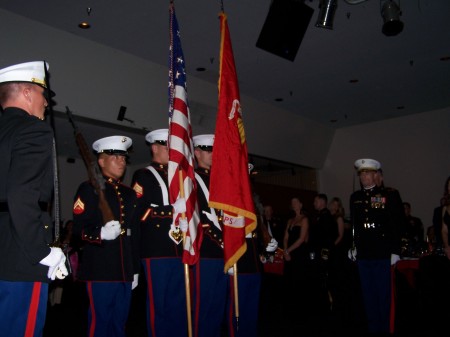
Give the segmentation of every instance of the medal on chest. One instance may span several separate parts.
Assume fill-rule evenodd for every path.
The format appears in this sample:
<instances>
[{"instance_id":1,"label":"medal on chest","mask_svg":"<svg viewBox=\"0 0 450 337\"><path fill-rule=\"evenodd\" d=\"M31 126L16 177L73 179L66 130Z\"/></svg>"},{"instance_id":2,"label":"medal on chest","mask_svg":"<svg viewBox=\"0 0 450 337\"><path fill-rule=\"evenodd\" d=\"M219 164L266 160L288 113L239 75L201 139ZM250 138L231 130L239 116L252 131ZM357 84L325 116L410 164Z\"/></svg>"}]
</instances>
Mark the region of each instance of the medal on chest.
<instances>
[{"instance_id":1,"label":"medal on chest","mask_svg":"<svg viewBox=\"0 0 450 337\"><path fill-rule=\"evenodd\" d=\"M375 208L377 209L379 208L384 209L385 207L386 202L386 198L382 196L379 194L376 195L371 197L371 208Z\"/></svg>"}]
</instances>

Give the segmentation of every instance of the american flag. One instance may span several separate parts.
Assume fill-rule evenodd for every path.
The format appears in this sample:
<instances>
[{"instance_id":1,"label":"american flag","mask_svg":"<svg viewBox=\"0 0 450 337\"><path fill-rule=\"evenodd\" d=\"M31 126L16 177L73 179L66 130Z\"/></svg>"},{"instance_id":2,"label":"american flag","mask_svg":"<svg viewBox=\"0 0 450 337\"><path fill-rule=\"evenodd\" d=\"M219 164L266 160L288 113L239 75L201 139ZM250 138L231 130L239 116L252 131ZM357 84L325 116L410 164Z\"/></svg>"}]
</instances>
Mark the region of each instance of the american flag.
<instances>
[{"instance_id":1,"label":"american flag","mask_svg":"<svg viewBox=\"0 0 450 337\"><path fill-rule=\"evenodd\" d=\"M188 222L188 230L186 234L184 242L183 263L191 264L195 264L198 259L199 247L201 239L200 235L201 231L197 233L197 227L199 223L199 216L197 206L197 190L194 173L194 161L192 136L192 132L188 102L187 98L185 64L181 44L178 24L175 13L175 9L172 3L170 7L170 37L169 60L169 138L168 136L169 155L168 176L169 186L170 202L172 203L182 196L183 190L186 201L186 211L185 216ZM181 214L174 214L174 223L178 223Z\"/></svg>"}]
</instances>

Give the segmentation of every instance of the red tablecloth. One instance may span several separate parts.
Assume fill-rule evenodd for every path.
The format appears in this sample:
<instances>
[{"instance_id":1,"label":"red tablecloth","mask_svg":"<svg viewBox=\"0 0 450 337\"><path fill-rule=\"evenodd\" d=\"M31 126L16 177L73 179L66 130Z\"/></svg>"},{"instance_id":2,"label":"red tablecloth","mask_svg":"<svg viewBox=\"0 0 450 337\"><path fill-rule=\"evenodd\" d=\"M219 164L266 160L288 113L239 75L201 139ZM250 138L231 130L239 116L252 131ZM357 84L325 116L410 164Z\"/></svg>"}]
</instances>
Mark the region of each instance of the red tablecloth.
<instances>
[{"instance_id":1,"label":"red tablecloth","mask_svg":"<svg viewBox=\"0 0 450 337\"><path fill-rule=\"evenodd\" d=\"M401 260L396 263L395 267L392 267L391 276L391 289L392 293L391 300L391 305L390 332L394 334L395 328L396 292L396 284L395 273L398 272L404 275L407 281L411 288L415 288L416 284L415 283L415 273L419 268L419 261L418 257L413 259L405 259Z\"/></svg>"},{"instance_id":2,"label":"red tablecloth","mask_svg":"<svg viewBox=\"0 0 450 337\"><path fill-rule=\"evenodd\" d=\"M404 275L410 286L413 288L416 286L415 281L414 273L419 269L419 260L418 258L416 259L410 259L400 260L396 265L396 270Z\"/></svg>"}]
</instances>

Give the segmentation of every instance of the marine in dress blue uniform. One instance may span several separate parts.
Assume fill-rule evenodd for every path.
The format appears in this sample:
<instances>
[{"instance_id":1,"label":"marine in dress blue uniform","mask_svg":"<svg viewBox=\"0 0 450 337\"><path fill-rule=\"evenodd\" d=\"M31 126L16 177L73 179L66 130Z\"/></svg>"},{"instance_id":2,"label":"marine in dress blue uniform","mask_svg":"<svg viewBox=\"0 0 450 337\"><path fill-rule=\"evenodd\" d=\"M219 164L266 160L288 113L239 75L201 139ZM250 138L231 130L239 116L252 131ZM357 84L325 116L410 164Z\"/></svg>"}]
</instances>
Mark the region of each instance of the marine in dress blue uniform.
<instances>
[{"instance_id":1,"label":"marine in dress blue uniform","mask_svg":"<svg viewBox=\"0 0 450 337\"><path fill-rule=\"evenodd\" d=\"M402 202L399 192L392 188L376 186L375 175L381 165L378 161L371 159L359 159L354 163L360 177L362 189L353 193L350 198L350 204L351 216L355 235L356 257L361 284L368 325L368 332L374 334L388 334L390 330L391 277L391 266L398 261L401 250L401 235L404 223L404 214Z\"/></svg>"},{"instance_id":2,"label":"marine in dress blue uniform","mask_svg":"<svg viewBox=\"0 0 450 337\"><path fill-rule=\"evenodd\" d=\"M168 150L167 145L168 129L159 129L148 133L145 138L150 145L152 153L152 162L148 167L137 170L133 175L132 186L137 193L141 235L140 248L140 256L147 283L147 320L148 336L153 337L182 337L187 335L187 322L184 268L182 261L182 233L173 229L173 212L181 213L169 203L168 182Z\"/></svg>"},{"instance_id":3,"label":"marine in dress blue uniform","mask_svg":"<svg viewBox=\"0 0 450 337\"><path fill-rule=\"evenodd\" d=\"M49 102L49 95L45 78L45 68L49 65L40 61L17 64L0 70L0 104L3 110L0 119L0 151L2 159L0 163L0 302L0 317L1 335L10 337L41 336L45 322L48 293L48 282L56 277L57 272L63 277L68 274L64 264L65 258L60 248L50 248L53 238L53 223L48 211L53 193L52 145L53 139L53 132L50 126L43 121L46 108Z\"/></svg>"},{"instance_id":4,"label":"marine in dress blue uniform","mask_svg":"<svg viewBox=\"0 0 450 337\"><path fill-rule=\"evenodd\" d=\"M195 171L198 195L197 199L200 216L200 225L203 232L203 238L200 250L200 258L198 263L194 267L194 294L193 298L194 308L194 337L220 337L226 307L228 280L228 275L224 273L224 260L221 215L218 210L213 209L208 206L209 196L210 171L212 160L212 155L214 140L214 135L210 134L193 136L194 152L197 162L197 168Z\"/></svg>"},{"instance_id":5,"label":"marine in dress blue uniform","mask_svg":"<svg viewBox=\"0 0 450 337\"><path fill-rule=\"evenodd\" d=\"M258 328L259 306L261 284L262 266L260 258L261 251L265 248L265 252L274 252L278 246L278 242L272 238L270 242L265 245L262 235L258 235L258 229L246 235L246 241L247 249L237 263L238 277L237 276L238 290L239 317L236 321L235 303L233 275L232 269L229 270L229 285L226 318L226 323L230 337L258 337ZM259 202L259 197L254 194L253 199L255 203L255 209L260 211L263 207ZM253 164L249 164L249 174L253 168ZM258 214L257 218L261 219L263 214Z\"/></svg>"},{"instance_id":6,"label":"marine in dress blue uniform","mask_svg":"<svg viewBox=\"0 0 450 337\"><path fill-rule=\"evenodd\" d=\"M104 195L115 219L106 223L99 207L99 197L93 185L88 181L81 183L75 195L73 208L74 234L80 236L83 243L83 257L79 267L78 279L86 282L87 291L90 303L88 317L88 337L94 337L125 337L125 326L130 308L132 287L136 285L137 276L139 272L138 242L138 224L134 217L137 199L134 190L123 184L120 180L126 170L127 150L133 142L130 138L122 136L112 136L97 140L93 145L94 149L98 156L98 162L105 181Z\"/></svg>"},{"instance_id":7,"label":"marine in dress blue uniform","mask_svg":"<svg viewBox=\"0 0 450 337\"><path fill-rule=\"evenodd\" d=\"M236 322L234 287L233 276L230 269L229 281L228 301L226 317L227 321L228 331L230 337L258 337L258 317L261 281L262 264L259 258L259 239L255 231L246 236L247 249L243 256L237 261L238 279L238 284L239 318Z\"/></svg>"}]
</instances>

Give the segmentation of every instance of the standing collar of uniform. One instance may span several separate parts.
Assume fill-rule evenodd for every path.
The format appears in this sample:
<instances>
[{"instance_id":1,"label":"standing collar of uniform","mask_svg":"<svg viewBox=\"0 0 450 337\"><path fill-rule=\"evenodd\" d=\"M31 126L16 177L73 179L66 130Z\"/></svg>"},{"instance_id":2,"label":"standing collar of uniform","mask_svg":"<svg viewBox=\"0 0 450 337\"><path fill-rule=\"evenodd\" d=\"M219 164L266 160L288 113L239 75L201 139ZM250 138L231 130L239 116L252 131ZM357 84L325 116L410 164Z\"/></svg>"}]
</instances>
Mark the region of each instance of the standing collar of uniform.
<instances>
[{"instance_id":1,"label":"standing collar of uniform","mask_svg":"<svg viewBox=\"0 0 450 337\"><path fill-rule=\"evenodd\" d=\"M364 187L363 190L366 191L371 191L375 189L376 189L377 185L375 184L372 186L368 187Z\"/></svg>"},{"instance_id":2,"label":"standing collar of uniform","mask_svg":"<svg viewBox=\"0 0 450 337\"><path fill-rule=\"evenodd\" d=\"M152 162L151 165L152 166L156 169L159 170L167 170L168 166L167 164L163 164L155 162Z\"/></svg>"},{"instance_id":3,"label":"standing collar of uniform","mask_svg":"<svg viewBox=\"0 0 450 337\"><path fill-rule=\"evenodd\" d=\"M119 179L115 179L110 177L104 176L104 177L108 183L113 184L120 184L121 182L121 180Z\"/></svg>"},{"instance_id":4,"label":"standing collar of uniform","mask_svg":"<svg viewBox=\"0 0 450 337\"><path fill-rule=\"evenodd\" d=\"M206 175L210 174L210 169L207 169L202 167L198 167L196 170L197 173L207 174Z\"/></svg>"}]
</instances>

